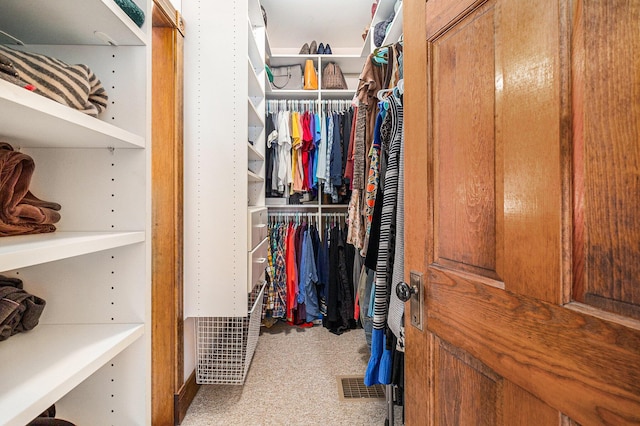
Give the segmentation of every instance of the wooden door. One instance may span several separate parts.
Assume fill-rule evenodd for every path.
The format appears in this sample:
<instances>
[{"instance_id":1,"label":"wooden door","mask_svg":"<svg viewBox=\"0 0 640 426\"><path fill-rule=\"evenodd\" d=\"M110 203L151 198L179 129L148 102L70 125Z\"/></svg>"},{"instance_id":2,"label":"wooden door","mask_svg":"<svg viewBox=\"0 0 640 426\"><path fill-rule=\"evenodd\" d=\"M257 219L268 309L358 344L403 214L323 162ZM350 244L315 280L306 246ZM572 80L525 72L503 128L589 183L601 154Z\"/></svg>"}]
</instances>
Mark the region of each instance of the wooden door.
<instances>
[{"instance_id":1,"label":"wooden door","mask_svg":"<svg viewBox=\"0 0 640 426\"><path fill-rule=\"evenodd\" d=\"M640 0L551 0L405 0L406 269L424 273L425 306L423 331L406 325L406 424L503 425L640 424L640 47Z\"/></svg>"}]
</instances>

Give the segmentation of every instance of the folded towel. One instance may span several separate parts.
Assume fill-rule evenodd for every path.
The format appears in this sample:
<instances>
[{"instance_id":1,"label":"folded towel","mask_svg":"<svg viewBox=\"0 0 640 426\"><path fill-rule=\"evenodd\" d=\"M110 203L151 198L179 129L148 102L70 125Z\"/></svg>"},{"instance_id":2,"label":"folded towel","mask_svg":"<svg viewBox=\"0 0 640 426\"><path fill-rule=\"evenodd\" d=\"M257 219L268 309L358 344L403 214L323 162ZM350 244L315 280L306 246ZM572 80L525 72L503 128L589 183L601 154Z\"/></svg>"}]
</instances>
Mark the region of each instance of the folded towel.
<instances>
[{"instance_id":1,"label":"folded towel","mask_svg":"<svg viewBox=\"0 0 640 426\"><path fill-rule=\"evenodd\" d=\"M14 151L10 144L0 141L0 236L53 232L57 228L53 225L61 219L58 211L62 208L59 204L42 200L33 195L29 190L29 185L35 168L35 164L32 158L26 154Z\"/></svg>"},{"instance_id":2,"label":"folded towel","mask_svg":"<svg viewBox=\"0 0 640 426\"><path fill-rule=\"evenodd\" d=\"M16 50L0 44L0 54L4 55L5 61L9 61L17 73L19 79L35 87L34 92L92 116L96 116L107 108L108 97L100 81L87 65L69 65L58 59L39 54Z\"/></svg>"}]
</instances>

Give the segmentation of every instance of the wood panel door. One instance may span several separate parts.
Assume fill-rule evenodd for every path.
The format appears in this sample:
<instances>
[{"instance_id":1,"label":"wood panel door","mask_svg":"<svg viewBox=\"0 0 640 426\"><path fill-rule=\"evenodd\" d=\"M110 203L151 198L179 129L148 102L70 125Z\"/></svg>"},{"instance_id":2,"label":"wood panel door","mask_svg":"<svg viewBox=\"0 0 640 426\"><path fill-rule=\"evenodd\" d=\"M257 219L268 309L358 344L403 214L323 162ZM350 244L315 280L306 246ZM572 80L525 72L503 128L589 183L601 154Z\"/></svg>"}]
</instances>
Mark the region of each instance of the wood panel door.
<instances>
[{"instance_id":1,"label":"wood panel door","mask_svg":"<svg viewBox=\"0 0 640 426\"><path fill-rule=\"evenodd\" d=\"M640 1L634 0L486 0L405 0L406 257L405 271L424 272L425 307L423 332L406 324L406 418L409 425L557 425L640 424L640 31Z\"/></svg>"}]
</instances>

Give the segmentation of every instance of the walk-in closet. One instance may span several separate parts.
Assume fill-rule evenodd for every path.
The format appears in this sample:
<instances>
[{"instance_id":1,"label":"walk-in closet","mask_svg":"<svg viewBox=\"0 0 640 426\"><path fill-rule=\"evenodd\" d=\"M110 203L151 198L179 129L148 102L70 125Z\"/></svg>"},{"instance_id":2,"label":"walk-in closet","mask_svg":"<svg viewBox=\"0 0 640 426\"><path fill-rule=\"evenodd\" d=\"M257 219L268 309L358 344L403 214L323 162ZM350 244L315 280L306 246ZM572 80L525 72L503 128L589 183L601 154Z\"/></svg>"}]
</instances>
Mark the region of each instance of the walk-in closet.
<instances>
[{"instance_id":1,"label":"walk-in closet","mask_svg":"<svg viewBox=\"0 0 640 426\"><path fill-rule=\"evenodd\" d=\"M555 426L640 424L640 215L640 0L210 0L0 0L0 426L152 426L481 425Z\"/></svg>"},{"instance_id":2,"label":"walk-in closet","mask_svg":"<svg viewBox=\"0 0 640 426\"><path fill-rule=\"evenodd\" d=\"M247 403L252 389L266 375L264 359L290 366L276 386L309 388L316 383L323 400L336 399L310 418L298 417L295 401L280 401L245 413L246 425L258 421L296 424L356 422L365 417L393 420L395 410L402 419L402 388L392 384L392 365L402 371L401 344L386 325L389 292L386 277L374 284L381 234L384 240L379 269L392 276L395 245L396 205L398 158L402 136L402 0L332 2L319 6L310 1L252 0L218 4L196 0L182 3L184 19L198 29L195 37L185 39L185 316L195 340L185 345L185 362L195 359L195 382L201 386L192 413L187 413L184 424L197 424L208 404L215 405L221 395L215 391L230 385L242 386L237 403ZM305 364L330 362L329 355L352 360L341 364L345 369L314 366L314 374L304 373ZM389 165L388 206L383 210L378 183ZM385 143L371 127L380 111L385 111ZM214 417L221 423L242 423L242 411L230 417ZM373 222L372 252L364 264ZM282 350L282 354L261 354L269 348ZM369 150L375 151L370 177ZM356 400L360 411L347 409ZM380 204L374 220L376 193ZM274 409L289 404L288 412ZM368 215L363 215L367 195ZM402 374L393 379L401 385ZM401 267L394 271L402 278ZM392 96L397 103L386 103Z\"/></svg>"}]
</instances>

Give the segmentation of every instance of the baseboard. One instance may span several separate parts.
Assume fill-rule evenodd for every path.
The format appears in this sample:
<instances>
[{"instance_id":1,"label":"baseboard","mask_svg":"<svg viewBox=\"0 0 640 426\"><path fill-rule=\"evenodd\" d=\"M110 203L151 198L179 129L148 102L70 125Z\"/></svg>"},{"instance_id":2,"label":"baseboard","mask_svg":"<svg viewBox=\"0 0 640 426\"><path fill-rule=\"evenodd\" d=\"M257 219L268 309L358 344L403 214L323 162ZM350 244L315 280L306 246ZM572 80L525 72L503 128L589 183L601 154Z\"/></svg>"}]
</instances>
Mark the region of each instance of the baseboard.
<instances>
[{"instance_id":1,"label":"baseboard","mask_svg":"<svg viewBox=\"0 0 640 426\"><path fill-rule=\"evenodd\" d=\"M182 386L177 394L174 395L174 410L175 420L174 418L175 425L180 425L186 415L186 413L200 387L196 382L195 373L195 369L186 382Z\"/></svg>"}]
</instances>

